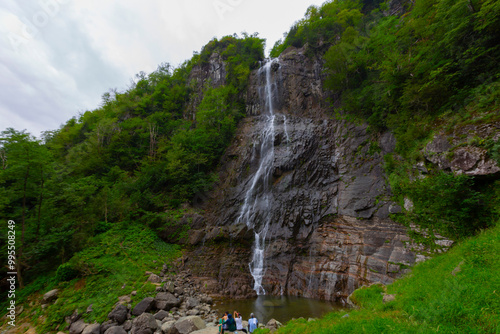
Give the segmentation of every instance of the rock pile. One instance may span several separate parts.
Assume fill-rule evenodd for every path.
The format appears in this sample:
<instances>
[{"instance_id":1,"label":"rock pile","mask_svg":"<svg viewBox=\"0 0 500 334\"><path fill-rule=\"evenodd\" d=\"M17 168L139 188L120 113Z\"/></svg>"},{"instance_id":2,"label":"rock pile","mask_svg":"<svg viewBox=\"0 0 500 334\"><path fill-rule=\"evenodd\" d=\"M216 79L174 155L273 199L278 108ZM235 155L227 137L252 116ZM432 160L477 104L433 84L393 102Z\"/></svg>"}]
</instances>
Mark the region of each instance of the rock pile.
<instances>
[{"instance_id":1,"label":"rock pile","mask_svg":"<svg viewBox=\"0 0 500 334\"><path fill-rule=\"evenodd\" d=\"M183 271L173 276L167 275L167 268L165 264L159 276L146 271L147 281L158 286L154 296L146 297L137 303L134 307L130 304L131 296L122 296L114 308L108 315L109 320L100 324L96 323L92 324L85 323L77 311L71 316L66 318L69 334L162 334L187 334L204 329L208 326L214 326L218 318L216 311L211 309L213 302L212 298L206 294L200 293L201 289L191 278L190 270ZM132 292L132 296L137 293Z\"/></svg>"}]
</instances>

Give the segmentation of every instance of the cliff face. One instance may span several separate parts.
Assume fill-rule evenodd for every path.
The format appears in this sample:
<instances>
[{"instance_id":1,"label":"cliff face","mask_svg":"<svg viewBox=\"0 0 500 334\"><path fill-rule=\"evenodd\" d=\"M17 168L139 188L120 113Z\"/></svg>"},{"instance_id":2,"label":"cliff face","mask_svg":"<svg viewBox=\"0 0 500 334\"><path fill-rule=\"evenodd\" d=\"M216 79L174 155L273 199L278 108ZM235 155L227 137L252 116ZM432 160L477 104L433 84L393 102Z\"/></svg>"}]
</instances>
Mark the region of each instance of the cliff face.
<instances>
[{"instance_id":1,"label":"cliff face","mask_svg":"<svg viewBox=\"0 0 500 334\"><path fill-rule=\"evenodd\" d=\"M208 292L236 297L253 295L253 279L249 269L255 242L255 232L265 233L263 289L270 294L286 294L341 301L360 285L376 282L389 283L406 272L407 268L425 257L416 253L405 228L389 219L389 213L401 212L401 208L390 201L390 193L382 167L384 154L394 150L395 140L391 134L387 133L374 137L368 134L366 125L357 125L331 118L321 82L321 62L307 59L301 50L289 49L283 53L279 60L272 63L268 79L260 70L252 74L246 97L248 116L242 121L232 144L225 154L219 173L219 182L212 193L200 196L204 215L193 220L189 241L193 250L186 256L186 264ZM255 192L264 191L254 177L260 167L264 152L260 150L263 131L268 128L269 116L264 114L266 100L264 89L267 80L271 81L273 110L273 153L265 205L255 200L251 227L241 219L249 188L256 187ZM441 244L450 245L448 241L442 240Z\"/></svg>"}]
</instances>

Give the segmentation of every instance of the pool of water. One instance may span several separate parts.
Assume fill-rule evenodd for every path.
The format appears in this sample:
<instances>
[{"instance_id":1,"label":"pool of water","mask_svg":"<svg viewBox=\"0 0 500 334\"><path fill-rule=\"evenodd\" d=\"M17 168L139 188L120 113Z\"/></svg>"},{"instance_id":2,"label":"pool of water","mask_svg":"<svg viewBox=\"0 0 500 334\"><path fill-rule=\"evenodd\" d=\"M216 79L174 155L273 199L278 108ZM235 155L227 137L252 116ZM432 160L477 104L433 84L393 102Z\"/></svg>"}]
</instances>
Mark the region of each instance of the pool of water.
<instances>
[{"instance_id":1,"label":"pool of water","mask_svg":"<svg viewBox=\"0 0 500 334\"><path fill-rule=\"evenodd\" d=\"M250 313L254 313L259 322L265 324L271 319L275 319L283 323L287 322L293 318L298 318L302 317L306 319L320 317L326 313L342 309L342 305L336 303L290 296L283 296L279 297L273 296L260 296L254 299L238 300L216 300L212 309L216 309L221 317L226 310L232 314L235 310L241 313L243 320L248 320Z\"/></svg>"}]
</instances>

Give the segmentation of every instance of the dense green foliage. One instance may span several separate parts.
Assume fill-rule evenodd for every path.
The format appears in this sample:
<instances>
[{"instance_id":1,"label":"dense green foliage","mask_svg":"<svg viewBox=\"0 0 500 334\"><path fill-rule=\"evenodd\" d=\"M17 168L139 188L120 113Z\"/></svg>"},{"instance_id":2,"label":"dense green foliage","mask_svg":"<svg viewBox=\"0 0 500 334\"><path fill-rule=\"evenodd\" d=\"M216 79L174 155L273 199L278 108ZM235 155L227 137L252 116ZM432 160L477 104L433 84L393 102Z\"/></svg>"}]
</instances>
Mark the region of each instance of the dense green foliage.
<instances>
[{"instance_id":1,"label":"dense green foliage","mask_svg":"<svg viewBox=\"0 0 500 334\"><path fill-rule=\"evenodd\" d=\"M284 41L277 42L270 55L277 56L289 46L301 47L306 45L309 54L324 57L326 72L325 86L341 98L342 103L339 112L362 117L377 129L390 128L399 133L406 133L411 127L411 123L429 116L433 117L446 112L461 113L470 112L471 104L477 102L478 91L482 95L483 105L472 108L479 112L491 112L494 108L498 109L498 91L500 48L500 3L490 0L461 1L437 0L402 1L403 8L407 7L408 12L401 16L388 15L390 3L378 1L339 0L327 2L320 7L311 6L303 19L297 22L288 32ZM412 137L418 138L422 133Z\"/></svg>"},{"instance_id":2,"label":"dense green foliage","mask_svg":"<svg viewBox=\"0 0 500 334\"><path fill-rule=\"evenodd\" d=\"M466 175L456 175L439 171L433 172L424 178L412 180L408 178L407 168L403 164L398 167L386 167L390 173L390 184L397 202L404 203L406 197L412 200L413 207L404 215L393 215L394 219L408 226L414 223L428 231L436 231L454 239L458 239L472 235L479 230L493 226L498 218L500 203L500 182L482 182ZM395 164L389 160L393 157L388 155L385 160L390 164ZM430 237L430 246L435 246ZM417 236L420 232L412 231Z\"/></svg>"},{"instance_id":3,"label":"dense green foliage","mask_svg":"<svg viewBox=\"0 0 500 334\"><path fill-rule=\"evenodd\" d=\"M321 319L312 322L302 319L292 321L275 333L279 334L306 333L375 333L497 333L500 325L500 301L498 289L500 285L500 225L466 241L446 254L441 255L414 267L410 275L386 287L379 285L358 289L351 298L361 309L349 311L349 316L345 317L345 312L330 313ZM383 303L383 293L395 295L395 300L387 303ZM266 333L268 330L261 330L257 333Z\"/></svg>"},{"instance_id":4,"label":"dense green foliage","mask_svg":"<svg viewBox=\"0 0 500 334\"><path fill-rule=\"evenodd\" d=\"M112 91L104 94L101 107L71 119L58 130L46 132L41 141L24 132L8 129L2 132L0 140L0 155L2 162L0 173L0 218L16 221L18 260L21 286L48 272L57 270L57 279L64 280L83 275L65 264L75 252L82 250L93 236L106 232L121 222L152 228L155 232L162 230L172 212L179 210L182 203L189 203L195 194L207 190L214 181L214 171L245 110L241 94L247 84L250 71L263 59L263 39L245 34L243 38L228 36L220 40L214 39L189 61L174 69L167 64L161 65L151 74L140 73L131 87L123 92ZM223 85L213 85L191 75L193 68L204 71L212 54L218 54L226 64L227 74ZM6 223L0 227L1 240L6 240ZM2 260L7 255L3 241L0 246ZM4 274L8 268L2 267L0 274ZM175 237L182 238L184 230Z\"/></svg>"}]
</instances>

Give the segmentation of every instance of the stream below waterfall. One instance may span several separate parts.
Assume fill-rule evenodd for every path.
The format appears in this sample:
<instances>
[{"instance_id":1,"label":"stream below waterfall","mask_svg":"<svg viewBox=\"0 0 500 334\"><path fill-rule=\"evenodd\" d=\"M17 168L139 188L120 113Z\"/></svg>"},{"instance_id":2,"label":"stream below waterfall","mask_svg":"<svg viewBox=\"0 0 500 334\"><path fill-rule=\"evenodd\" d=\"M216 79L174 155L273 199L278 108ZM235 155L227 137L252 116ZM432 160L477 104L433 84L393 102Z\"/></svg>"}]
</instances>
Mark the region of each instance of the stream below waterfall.
<instances>
[{"instance_id":1,"label":"stream below waterfall","mask_svg":"<svg viewBox=\"0 0 500 334\"><path fill-rule=\"evenodd\" d=\"M318 318L329 312L345 308L339 303L289 296L273 296L261 295L254 299L234 300L216 300L213 307L218 313L219 318L227 311L232 314L235 310L240 312L244 321L248 320L250 313L254 313L259 322L265 325L270 319L275 319L284 324L286 322L294 318L298 318L302 317L306 319L311 318Z\"/></svg>"}]
</instances>

